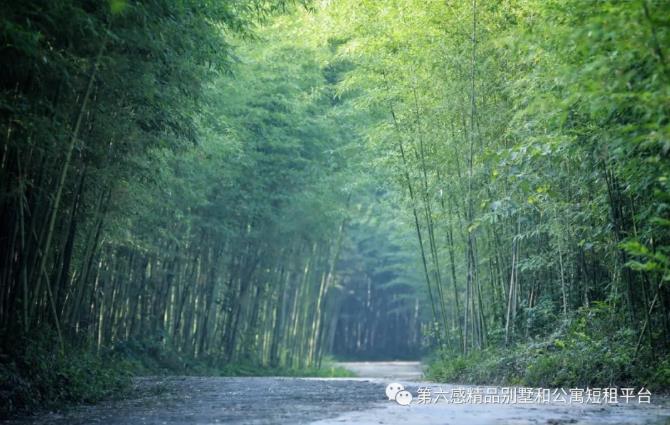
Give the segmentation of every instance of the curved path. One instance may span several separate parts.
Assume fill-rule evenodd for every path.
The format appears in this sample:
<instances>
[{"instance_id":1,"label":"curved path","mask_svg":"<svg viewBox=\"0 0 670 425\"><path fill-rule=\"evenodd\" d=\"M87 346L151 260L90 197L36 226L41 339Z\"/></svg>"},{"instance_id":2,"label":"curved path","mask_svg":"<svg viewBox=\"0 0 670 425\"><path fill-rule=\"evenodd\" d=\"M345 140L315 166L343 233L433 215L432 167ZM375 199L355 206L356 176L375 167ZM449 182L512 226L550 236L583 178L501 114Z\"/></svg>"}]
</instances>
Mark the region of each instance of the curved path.
<instances>
[{"instance_id":1,"label":"curved path","mask_svg":"<svg viewBox=\"0 0 670 425\"><path fill-rule=\"evenodd\" d=\"M418 399L408 406L402 406L385 397L385 388L388 382L400 382L417 398L419 388L431 387L437 389L439 384L421 382L421 367L417 362L382 362L378 363L341 363L361 377L352 379L342 378L324 379L310 378L248 377L194 377L142 378L135 380L141 396L128 400L104 402L94 406L83 406L71 409L64 413L49 413L0 423L7 425L78 425L99 424L122 425L249 424L316 424L320 425L347 424L413 424L422 425L445 424L504 424L509 425L534 424L670 424L670 409L664 399L653 396L651 405L627 404L605 405L511 404L459 404L439 403L417 404ZM442 385L443 391L465 387Z\"/></svg>"}]
</instances>

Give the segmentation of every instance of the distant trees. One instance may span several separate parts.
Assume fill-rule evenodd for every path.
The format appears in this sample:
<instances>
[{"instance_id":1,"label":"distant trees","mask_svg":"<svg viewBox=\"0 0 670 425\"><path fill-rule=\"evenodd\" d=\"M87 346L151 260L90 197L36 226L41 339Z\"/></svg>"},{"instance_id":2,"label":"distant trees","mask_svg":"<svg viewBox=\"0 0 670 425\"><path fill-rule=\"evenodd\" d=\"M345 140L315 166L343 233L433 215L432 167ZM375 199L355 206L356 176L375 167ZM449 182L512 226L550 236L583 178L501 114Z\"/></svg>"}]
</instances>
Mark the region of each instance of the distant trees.
<instances>
[{"instance_id":1,"label":"distant trees","mask_svg":"<svg viewBox=\"0 0 670 425\"><path fill-rule=\"evenodd\" d=\"M424 328L430 317L430 312L424 304L426 296L420 285L421 281L420 267L415 254L416 245L410 228L392 209L394 201L388 194L372 204L359 204L361 210L354 221L349 225L340 267L340 279L343 289L338 295L341 299L337 321L331 324L334 328L331 353L341 358L362 360L417 359L432 342L423 335ZM369 203L369 198L360 199Z\"/></svg>"}]
</instances>

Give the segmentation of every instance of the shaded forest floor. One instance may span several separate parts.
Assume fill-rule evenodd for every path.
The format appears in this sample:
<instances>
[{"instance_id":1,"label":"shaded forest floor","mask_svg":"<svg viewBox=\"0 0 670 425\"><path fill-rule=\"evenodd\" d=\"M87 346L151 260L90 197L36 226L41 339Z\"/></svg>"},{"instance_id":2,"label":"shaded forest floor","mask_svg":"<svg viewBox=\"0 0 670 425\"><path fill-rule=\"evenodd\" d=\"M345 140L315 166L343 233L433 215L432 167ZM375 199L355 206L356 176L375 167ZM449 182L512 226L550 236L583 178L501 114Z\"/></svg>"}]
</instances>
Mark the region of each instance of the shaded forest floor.
<instances>
[{"instance_id":1,"label":"shaded forest floor","mask_svg":"<svg viewBox=\"0 0 670 425\"><path fill-rule=\"evenodd\" d=\"M99 352L93 348L65 346L62 352L56 337L46 335L39 338L28 340L23 339L7 345L9 352L0 352L0 419L22 413L53 409L59 410L65 407L78 404L93 404L105 400L115 400L142 397L143 393L132 384L134 377L149 376L248 376L323 377L351 377L353 373L326 360L321 368L303 368L269 367L250 361L240 361L225 363L217 362L211 359L197 359L153 343L135 341L127 342ZM152 392L161 391L159 386L153 386Z\"/></svg>"}]
</instances>

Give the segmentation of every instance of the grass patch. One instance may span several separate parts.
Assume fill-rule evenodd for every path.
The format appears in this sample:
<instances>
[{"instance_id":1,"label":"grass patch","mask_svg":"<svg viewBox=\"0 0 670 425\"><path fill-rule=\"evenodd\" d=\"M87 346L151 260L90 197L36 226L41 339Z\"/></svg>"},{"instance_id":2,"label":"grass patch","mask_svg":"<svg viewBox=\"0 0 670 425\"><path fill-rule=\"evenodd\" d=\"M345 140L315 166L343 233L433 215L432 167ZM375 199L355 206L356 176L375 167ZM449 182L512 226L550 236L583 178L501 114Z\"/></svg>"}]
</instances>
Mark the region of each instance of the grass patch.
<instances>
[{"instance_id":1,"label":"grass patch","mask_svg":"<svg viewBox=\"0 0 670 425\"><path fill-rule=\"evenodd\" d=\"M320 377L324 378L341 377L353 377L356 375L346 369L330 364L323 365L321 368L312 367L299 369L295 368L270 368L252 364L242 364L238 363L225 366L217 371L219 376L270 376L293 377Z\"/></svg>"},{"instance_id":2,"label":"grass patch","mask_svg":"<svg viewBox=\"0 0 670 425\"><path fill-rule=\"evenodd\" d=\"M264 365L259 362L251 360L228 363L222 363L219 359L212 357L206 357L195 359L187 355L155 341L141 341L133 340L117 344L111 351L116 358L123 359L126 368L132 371L133 375L139 376L154 375L224 376L274 376L297 377L351 377L356 375L346 369L336 366L334 361L329 358L325 358L320 368L313 367L305 368L271 367Z\"/></svg>"}]
</instances>

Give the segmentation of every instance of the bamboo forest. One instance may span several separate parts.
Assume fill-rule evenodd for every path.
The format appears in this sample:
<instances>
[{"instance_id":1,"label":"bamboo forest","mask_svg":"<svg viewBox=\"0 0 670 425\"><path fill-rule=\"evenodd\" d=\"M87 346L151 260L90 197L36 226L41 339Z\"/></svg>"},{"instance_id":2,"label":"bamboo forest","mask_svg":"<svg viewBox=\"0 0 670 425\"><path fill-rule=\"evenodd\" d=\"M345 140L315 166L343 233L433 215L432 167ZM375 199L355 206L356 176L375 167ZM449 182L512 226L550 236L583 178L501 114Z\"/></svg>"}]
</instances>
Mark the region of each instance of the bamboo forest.
<instances>
[{"instance_id":1,"label":"bamboo forest","mask_svg":"<svg viewBox=\"0 0 670 425\"><path fill-rule=\"evenodd\" d=\"M420 362L424 379L434 382L555 388L630 386L667 394L670 382L670 0L2 0L0 8L0 418L66 406L136 397L138 376L173 376L224 377L352 377L350 362ZM270 423L261 419L223 419L227 423ZM111 421L105 423L183 423Z\"/></svg>"}]
</instances>

